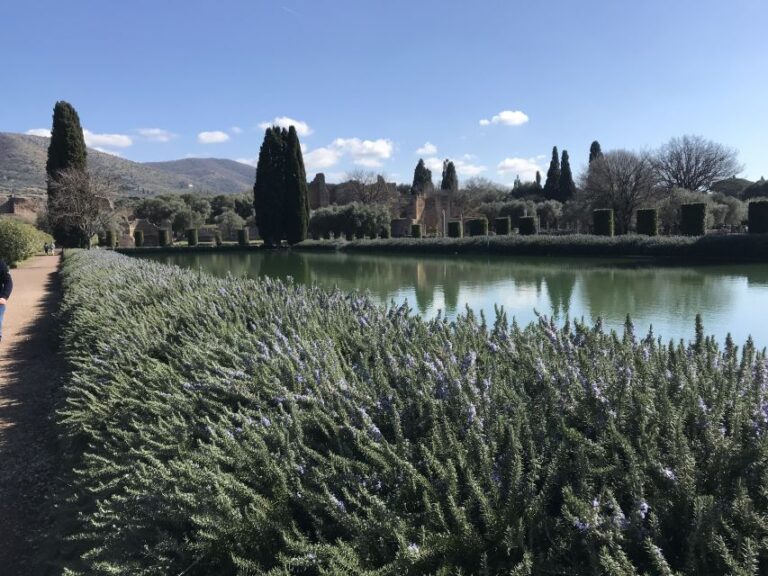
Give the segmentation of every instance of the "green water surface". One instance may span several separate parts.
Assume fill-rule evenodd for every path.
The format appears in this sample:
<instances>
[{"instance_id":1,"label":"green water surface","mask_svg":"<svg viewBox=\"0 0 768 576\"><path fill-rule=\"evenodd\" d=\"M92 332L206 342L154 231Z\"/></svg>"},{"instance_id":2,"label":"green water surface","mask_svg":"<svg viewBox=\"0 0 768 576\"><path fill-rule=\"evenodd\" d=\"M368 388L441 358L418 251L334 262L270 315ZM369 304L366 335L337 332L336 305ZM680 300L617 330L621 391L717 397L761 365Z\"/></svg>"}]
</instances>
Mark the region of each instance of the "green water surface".
<instances>
[{"instance_id":1,"label":"green water surface","mask_svg":"<svg viewBox=\"0 0 768 576\"><path fill-rule=\"evenodd\" d=\"M741 344L750 334L758 346L768 346L768 264L750 264L685 266L596 259L518 258L495 256L469 256L349 254L330 252L267 251L249 252L157 254L147 258L223 276L293 278L296 282L352 290L368 291L374 299L383 304L406 301L414 310L428 319L440 313L452 318L469 308L491 320L495 317L495 306L502 306L510 318L514 316L521 325L536 320L536 312L563 320L566 316L593 321L601 317L607 327L621 328L628 313L632 317L638 333L645 333L652 324L655 334L666 339L693 338L695 314L702 313L706 332L723 340L728 332Z\"/></svg>"}]
</instances>

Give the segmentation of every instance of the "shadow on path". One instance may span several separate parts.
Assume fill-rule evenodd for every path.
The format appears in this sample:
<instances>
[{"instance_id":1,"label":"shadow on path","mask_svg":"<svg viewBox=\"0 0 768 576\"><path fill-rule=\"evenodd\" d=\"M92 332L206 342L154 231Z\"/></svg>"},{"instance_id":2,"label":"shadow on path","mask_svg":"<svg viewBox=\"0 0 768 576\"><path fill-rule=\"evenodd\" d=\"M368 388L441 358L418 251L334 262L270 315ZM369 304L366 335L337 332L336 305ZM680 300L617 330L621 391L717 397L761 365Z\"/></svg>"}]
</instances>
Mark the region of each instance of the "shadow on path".
<instances>
[{"instance_id":1,"label":"shadow on path","mask_svg":"<svg viewBox=\"0 0 768 576\"><path fill-rule=\"evenodd\" d=\"M52 490L59 465L59 458L54 427L55 394L58 389L61 364L57 354L57 325L55 317L60 292L58 275L54 269L46 276L44 296L33 311L34 320L19 332L13 342L0 344L10 348L6 351L9 362L0 377L2 384L0 402L0 573L4 576L45 574L50 571L44 567L60 543L50 536L53 514Z\"/></svg>"}]
</instances>

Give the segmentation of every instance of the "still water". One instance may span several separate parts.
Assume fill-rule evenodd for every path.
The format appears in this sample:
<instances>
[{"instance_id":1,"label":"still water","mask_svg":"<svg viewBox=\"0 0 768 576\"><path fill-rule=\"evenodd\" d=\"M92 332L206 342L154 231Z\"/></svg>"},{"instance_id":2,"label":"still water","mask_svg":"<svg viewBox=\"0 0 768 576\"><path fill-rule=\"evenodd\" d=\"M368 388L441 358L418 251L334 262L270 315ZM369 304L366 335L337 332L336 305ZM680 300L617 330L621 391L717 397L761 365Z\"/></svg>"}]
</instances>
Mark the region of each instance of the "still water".
<instances>
[{"instance_id":1,"label":"still water","mask_svg":"<svg viewBox=\"0 0 768 576\"><path fill-rule=\"evenodd\" d=\"M535 320L537 312L563 320L566 316L594 322L599 316L609 328L621 328L628 313L632 318L638 334L646 332L651 325L655 334L666 339L693 339L695 314L702 313L706 332L715 335L721 342L730 331L738 345L751 335L759 347L768 346L768 264L682 266L595 259L513 258L500 256L380 255L281 251L277 252L246 252L157 255L151 259L223 276L293 278L296 282L352 290L368 291L379 303L407 301L413 310L428 319L440 313L452 319L468 307L477 312L483 311L489 320L495 317L494 306L501 306L522 325Z\"/></svg>"}]
</instances>

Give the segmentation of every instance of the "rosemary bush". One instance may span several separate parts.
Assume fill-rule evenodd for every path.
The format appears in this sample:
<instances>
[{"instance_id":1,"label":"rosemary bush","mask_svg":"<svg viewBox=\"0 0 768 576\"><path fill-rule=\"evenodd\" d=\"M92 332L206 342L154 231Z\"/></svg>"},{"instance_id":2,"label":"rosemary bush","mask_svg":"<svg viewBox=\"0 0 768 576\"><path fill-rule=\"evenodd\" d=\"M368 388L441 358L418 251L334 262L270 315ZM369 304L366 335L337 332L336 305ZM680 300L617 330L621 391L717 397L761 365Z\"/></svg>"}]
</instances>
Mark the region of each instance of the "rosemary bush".
<instances>
[{"instance_id":1,"label":"rosemary bush","mask_svg":"<svg viewBox=\"0 0 768 576\"><path fill-rule=\"evenodd\" d=\"M768 384L766 357L748 341L740 350L729 339L722 348L697 325L694 341L665 344L651 334L636 336L629 320L623 334L605 333L599 326L568 323L561 329L545 318L524 328L509 323L501 310L492 322L468 312L454 322L421 320L404 307L379 308L365 296L265 280L223 279L106 252L69 255L63 267L63 349L70 371L58 420L75 475L70 492L60 497L75 508L70 574L302 574L415 575L426 574L758 574L768 570Z\"/></svg>"}]
</instances>

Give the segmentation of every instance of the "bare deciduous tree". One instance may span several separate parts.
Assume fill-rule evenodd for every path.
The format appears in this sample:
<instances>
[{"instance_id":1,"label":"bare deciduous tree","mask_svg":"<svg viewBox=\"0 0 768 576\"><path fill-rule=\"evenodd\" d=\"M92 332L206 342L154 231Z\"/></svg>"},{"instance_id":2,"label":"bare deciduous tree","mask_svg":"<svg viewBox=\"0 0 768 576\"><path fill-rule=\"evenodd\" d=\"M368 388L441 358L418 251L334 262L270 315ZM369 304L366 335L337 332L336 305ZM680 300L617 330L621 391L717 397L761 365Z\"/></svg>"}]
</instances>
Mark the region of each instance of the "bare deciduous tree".
<instances>
[{"instance_id":1,"label":"bare deciduous tree","mask_svg":"<svg viewBox=\"0 0 768 576\"><path fill-rule=\"evenodd\" d=\"M110 226L112 222L111 200L114 196L116 188L113 180L102 174L92 174L86 171L74 169L67 169L58 172L56 178L51 181L52 194L49 200L48 214L51 225L76 231L80 239L80 247L89 247L91 237Z\"/></svg>"},{"instance_id":2,"label":"bare deciduous tree","mask_svg":"<svg viewBox=\"0 0 768 576\"><path fill-rule=\"evenodd\" d=\"M382 175L378 175L373 172L361 169L357 169L347 173L348 185L354 188L354 192L355 200L368 204L381 203L389 203L394 195L393 191Z\"/></svg>"},{"instance_id":3,"label":"bare deciduous tree","mask_svg":"<svg viewBox=\"0 0 768 576\"><path fill-rule=\"evenodd\" d=\"M654 201L656 195L657 177L651 157L645 153L636 153L624 150L617 150L606 153L592 162L582 180L583 198L591 204L592 208L613 208L618 233L625 233L629 230L632 217L636 210Z\"/></svg>"},{"instance_id":4,"label":"bare deciduous tree","mask_svg":"<svg viewBox=\"0 0 768 576\"><path fill-rule=\"evenodd\" d=\"M672 139L658 150L652 159L661 185L669 189L677 187L696 192L707 191L714 182L732 177L743 169L737 160L738 152L721 144L707 140L700 136L687 135L682 137Z\"/></svg>"}]
</instances>

